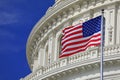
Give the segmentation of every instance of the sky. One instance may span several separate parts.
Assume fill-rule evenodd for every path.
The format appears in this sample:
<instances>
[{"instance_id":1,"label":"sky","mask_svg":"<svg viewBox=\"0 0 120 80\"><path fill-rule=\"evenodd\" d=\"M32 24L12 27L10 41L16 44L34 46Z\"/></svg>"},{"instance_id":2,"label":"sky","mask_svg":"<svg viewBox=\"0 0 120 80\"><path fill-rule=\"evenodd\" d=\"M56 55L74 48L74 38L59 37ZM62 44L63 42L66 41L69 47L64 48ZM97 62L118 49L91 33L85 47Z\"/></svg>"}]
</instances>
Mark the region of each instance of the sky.
<instances>
[{"instance_id":1,"label":"sky","mask_svg":"<svg viewBox=\"0 0 120 80\"><path fill-rule=\"evenodd\" d=\"M0 0L0 80L18 80L23 77L24 77L30 73L31 71L27 62L26 53L26 45L27 39L33 27L43 15L44 15L48 8L54 4L54 0Z\"/></svg>"}]
</instances>

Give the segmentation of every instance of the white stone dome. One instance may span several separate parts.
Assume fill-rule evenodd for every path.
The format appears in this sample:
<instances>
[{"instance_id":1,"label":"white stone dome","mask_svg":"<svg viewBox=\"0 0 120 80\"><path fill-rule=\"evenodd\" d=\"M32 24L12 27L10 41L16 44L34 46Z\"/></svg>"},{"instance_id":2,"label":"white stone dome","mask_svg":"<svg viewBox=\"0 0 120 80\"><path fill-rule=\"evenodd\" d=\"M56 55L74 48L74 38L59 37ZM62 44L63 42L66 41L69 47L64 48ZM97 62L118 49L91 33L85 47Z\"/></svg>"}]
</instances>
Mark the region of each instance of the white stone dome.
<instances>
[{"instance_id":1,"label":"white stone dome","mask_svg":"<svg viewBox=\"0 0 120 80\"><path fill-rule=\"evenodd\" d=\"M80 21L84 22L85 21L95 17L99 15L101 15L101 9L105 9L105 13L104 15L106 20L105 29L105 37L104 58L104 79L107 80L120 80L120 34L120 0L56 0L56 2L53 6L49 8L45 15L35 26L31 32L29 38L28 38L26 55L27 55L28 62L31 68L32 72L30 75L26 76L23 80L99 80L100 74L99 68L100 66L100 52L99 47L92 47L87 50L84 52L78 53L74 55L67 57L63 58L59 58L60 46L60 41L62 33L62 30L66 27L80 23Z\"/></svg>"},{"instance_id":2,"label":"white stone dome","mask_svg":"<svg viewBox=\"0 0 120 80\"><path fill-rule=\"evenodd\" d=\"M55 0L56 3L57 1L57 3L65 0Z\"/></svg>"}]
</instances>

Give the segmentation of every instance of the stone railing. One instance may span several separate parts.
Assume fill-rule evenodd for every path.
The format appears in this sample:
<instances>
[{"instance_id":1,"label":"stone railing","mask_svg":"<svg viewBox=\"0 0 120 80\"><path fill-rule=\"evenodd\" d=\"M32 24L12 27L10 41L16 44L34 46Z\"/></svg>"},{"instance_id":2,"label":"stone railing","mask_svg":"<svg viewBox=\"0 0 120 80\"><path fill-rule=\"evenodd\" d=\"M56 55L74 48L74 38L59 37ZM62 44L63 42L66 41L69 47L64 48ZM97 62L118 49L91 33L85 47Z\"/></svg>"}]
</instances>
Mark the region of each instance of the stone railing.
<instances>
[{"instance_id":1,"label":"stone railing","mask_svg":"<svg viewBox=\"0 0 120 80\"><path fill-rule=\"evenodd\" d=\"M73 55L69 57L64 58L52 63L52 64L49 65L44 67L38 67L38 69L34 72L23 79L24 80L36 80L36 77L42 76L46 74L47 74L48 77L49 75L49 74L52 70L52 73L56 73L55 69L56 71L56 69L59 70L57 69L62 70L58 68L61 68L66 66L66 69L68 65L70 65L84 61L86 62L92 59L99 59L100 57L100 52L98 51L100 51L98 47L94 47L92 48L91 48L84 52ZM104 57L109 57L109 60L111 60L113 59L108 56L112 56L112 57L120 54L120 45L115 45L113 46L106 46L104 49Z\"/></svg>"}]
</instances>

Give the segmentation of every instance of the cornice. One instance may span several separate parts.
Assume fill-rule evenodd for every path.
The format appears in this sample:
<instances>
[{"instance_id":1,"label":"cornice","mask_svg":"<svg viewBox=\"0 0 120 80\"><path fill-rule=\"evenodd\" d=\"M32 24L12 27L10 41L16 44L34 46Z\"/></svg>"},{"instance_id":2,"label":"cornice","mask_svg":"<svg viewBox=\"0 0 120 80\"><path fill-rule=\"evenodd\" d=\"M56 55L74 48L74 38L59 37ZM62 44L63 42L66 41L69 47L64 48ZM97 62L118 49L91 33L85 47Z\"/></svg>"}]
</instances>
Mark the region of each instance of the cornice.
<instances>
[{"instance_id":1,"label":"cornice","mask_svg":"<svg viewBox=\"0 0 120 80\"><path fill-rule=\"evenodd\" d=\"M51 32L53 30L55 29L53 28L60 26L58 25L63 25L66 21L79 15L85 13L85 12L90 10L91 9L95 9L99 7L111 4L116 2L120 2L119 0L110 0L104 1L106 0L100 0L96 2L96 0L83 0L85 1L81 0L66 0L59 3L60 4L55 4L49 9L44 17L39 21L38 22L32 30L28 39L26 49L27 47L27 49L26 53L29 65L31 66L32 62L32 54L35 53L36 46L37 48L39 44L38 43L43 40L44 36ZM78 14L75 14L73 13L77 13L78 11ZM99 4L101 5L96 5ZM93 6L95 7L90 7ZM79 8L76 8L77 7Z\"/></svg>"}]
</instances>

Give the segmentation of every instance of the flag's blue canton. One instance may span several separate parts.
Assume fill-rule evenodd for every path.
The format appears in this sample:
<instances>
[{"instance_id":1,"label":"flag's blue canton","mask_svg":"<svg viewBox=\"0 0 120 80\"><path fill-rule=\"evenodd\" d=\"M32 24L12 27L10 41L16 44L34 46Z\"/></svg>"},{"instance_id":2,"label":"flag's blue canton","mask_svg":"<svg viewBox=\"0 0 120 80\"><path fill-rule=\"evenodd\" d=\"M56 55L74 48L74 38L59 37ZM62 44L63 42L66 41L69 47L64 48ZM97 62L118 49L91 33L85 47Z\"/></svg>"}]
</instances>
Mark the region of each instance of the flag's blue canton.
<instances>
[{"instance_id":1,"label":"flag's blue canton","mask_svg":"<svg viewBox=\"0 0 120 80\"><path fill-rule=\"evenodd\" d=\"M82 26L83 26L83 31L82 29L83 33L83 37L87 37L92 35L97 32L101 30L101 16L98 16L98 17L91 19L85 22L84 22Z\"/></svg>"}]
</instances>

